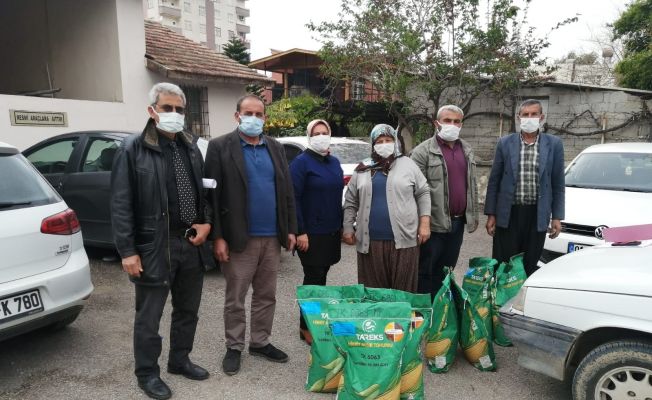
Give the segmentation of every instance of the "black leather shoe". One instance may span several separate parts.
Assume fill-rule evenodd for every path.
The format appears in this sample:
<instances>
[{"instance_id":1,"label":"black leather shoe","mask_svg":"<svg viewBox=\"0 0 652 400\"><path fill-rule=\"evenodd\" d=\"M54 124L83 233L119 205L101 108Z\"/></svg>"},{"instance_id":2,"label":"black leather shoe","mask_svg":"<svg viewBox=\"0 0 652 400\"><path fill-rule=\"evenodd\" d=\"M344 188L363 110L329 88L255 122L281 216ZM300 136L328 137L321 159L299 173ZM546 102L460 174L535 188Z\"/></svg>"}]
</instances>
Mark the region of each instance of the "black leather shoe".
<instances>
[{"instance_id":1,"label":"black leather shoe","mask_svg":"<svg viewBox=\"0 0 652 400\"><path fill-rule=\"evenodd\" d=\"M172 374L176 374L181 375L189 379L196 380L206 380L209 376L209 372L203 368L188 360L181 365L175 366L168 364L168 368L167 371Z\"/></svg>"},{"instance_id":2,"label":"black leather shoe","mask_svg":"<svg viewBox=\"0 0 652 400\"><path fill-rule=\"evenodd\" d=\"M223 370L225 374L232 376L238 373L240 369L241 359L241 351L233 349L228 349L222 363Z\"/></svg>"},{"instance_id":3,"label":"black leather shoe","mask_svg":"<svg viewBox=\"0 0 652 400\"><path fill-rule=\"evenodd\" d=\"M284 363L288 361L288 357L287 354L270 344L263 347L249 347L249 353L256 356L261 356L266 358L271 361L280 363Z\"/></svg>"},{"instance_id":4,"label":"black leather shoe","mask_svg":"<svg viewBox=\"0 0 652 400\"><path fill-rule=\"evenodd\" d=\"M159 400L164 400L168 399L173 395L170 389L160 377L155 376L138 380L138 385L144 392L148 397Z\"/></svg>"}]
</instances>

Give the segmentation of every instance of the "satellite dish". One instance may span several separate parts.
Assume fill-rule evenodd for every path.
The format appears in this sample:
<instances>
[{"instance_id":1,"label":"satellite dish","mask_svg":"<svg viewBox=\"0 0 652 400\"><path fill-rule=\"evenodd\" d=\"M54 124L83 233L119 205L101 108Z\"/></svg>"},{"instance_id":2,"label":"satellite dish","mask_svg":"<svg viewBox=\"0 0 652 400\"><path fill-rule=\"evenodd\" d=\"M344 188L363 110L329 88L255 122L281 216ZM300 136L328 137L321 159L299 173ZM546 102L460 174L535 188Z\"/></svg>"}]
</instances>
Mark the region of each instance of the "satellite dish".
<instances>
[{"instance_id":1,"label":"satellite dish","mask_svg":"<svg viewBox=\"0 0 652 400\"><path fill-rule=\"evenodd\" d=\"M603 58L607 58L609 59L613 57L614 53L613 49L609 47L604 47L602 50L602 56Z\"/></svg>"}]
</instances>

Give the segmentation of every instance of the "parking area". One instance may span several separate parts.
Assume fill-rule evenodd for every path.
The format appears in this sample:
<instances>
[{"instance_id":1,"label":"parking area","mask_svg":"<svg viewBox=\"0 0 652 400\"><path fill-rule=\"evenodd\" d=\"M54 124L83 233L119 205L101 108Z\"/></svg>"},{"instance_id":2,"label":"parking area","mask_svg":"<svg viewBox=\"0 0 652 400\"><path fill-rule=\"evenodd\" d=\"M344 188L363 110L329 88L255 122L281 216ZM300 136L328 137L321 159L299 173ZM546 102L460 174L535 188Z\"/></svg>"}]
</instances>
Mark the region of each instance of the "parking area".
<instances>
[{"instance_id":1,"label":"parking area","mask_svg":"<svg viewBox=\"0 0 652 400\"><path fill-rule=\"evenodd\" d=\"M146 399L145 395L138 389L133 375L132 338L133 306L133 288L118 262L102 262L102 252L90 251L94 290L87 307L76 322L63 331L53 333L38 331L0 343L0 399ZM163 366L162 377L170 386L176 399L331 399L333 395L307 393L303 388L307 366L308 347L298 337L298 308L295 301L295 287L303 280L299 258L284 252L278 282L278 300L272 342L290 355L288 364L275 364L243 352L242 372L231 378L221 372L221 361L225 352L222 322L224 279L220 273L213 271L206 276L195 348L191 356L196 363L207 368L212 375L207 381L197 382L164 372L167 356L170 309L169 303L162 321L163 353L159 364ZM426 399L570 399L570 389L565 384L519 367L515 348L496 348L498 370L494 372L479 372L466 362L460 352L449 373L438 375L424 371ZM466 235L456 274L461 279L471 256L490 255L491 241L485 232L482 224L474 234ZM354 247L343 246L342 261L329 272L329 285L356 283L356 256Z\"/></svg>"}]
</instances>

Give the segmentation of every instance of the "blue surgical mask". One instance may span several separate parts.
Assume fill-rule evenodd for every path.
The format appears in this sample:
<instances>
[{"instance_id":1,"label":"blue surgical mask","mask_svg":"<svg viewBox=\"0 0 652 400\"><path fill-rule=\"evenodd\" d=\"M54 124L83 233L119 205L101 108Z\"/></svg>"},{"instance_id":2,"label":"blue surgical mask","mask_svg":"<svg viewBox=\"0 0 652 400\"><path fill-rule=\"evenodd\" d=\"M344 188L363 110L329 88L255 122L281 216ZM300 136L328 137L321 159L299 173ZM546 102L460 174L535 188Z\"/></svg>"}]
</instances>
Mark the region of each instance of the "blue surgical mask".
<instances>
[{"instance_id":1,"label":"blue surgical mask","mask_svg":"<svg viewBox=\"0 0 652 400\"><path fill-rule=\"evenodd\" d=\"M156 113L159 117L159 121L156 125L157 128L163 131L171 133L177 133L183 130L185 124L185 120L184 116L175 112L170 112L166 113Z\"/></svg>"},{"instance_id":2,"label":"blue surgical mask","mask_svg":"<svg viewBox=\"0 0 652 400\"><path fill-rule=\"evenodd\" d=\"M255 116L248 116L240 115L239 130L247 136L252 137L257 137L262 133L264 122L263 120Z\"/></svg>"}]
</instances>

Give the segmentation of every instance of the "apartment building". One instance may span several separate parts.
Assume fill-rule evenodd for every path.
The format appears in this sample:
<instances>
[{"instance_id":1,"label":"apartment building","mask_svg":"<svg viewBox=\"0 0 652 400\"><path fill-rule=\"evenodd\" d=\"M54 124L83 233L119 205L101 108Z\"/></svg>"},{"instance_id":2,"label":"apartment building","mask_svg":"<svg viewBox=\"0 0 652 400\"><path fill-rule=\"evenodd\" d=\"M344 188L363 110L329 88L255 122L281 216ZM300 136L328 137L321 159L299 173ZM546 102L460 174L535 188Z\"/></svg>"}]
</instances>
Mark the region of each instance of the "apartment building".
<instances>
[{"instance_id":1,"label":"apartment building","mask_svg":"<svg viewBox=\"0 0 652 400\"><path fill-rule=\"evenodd\" d=\"M251 31L246 19L251 14L246 5L246 0L143 0L144 15L147 19L158 22L194 41L221 52L223 46L233 37L239 37L249 49L250 43L246 35Z\"/></svg>"},{"instance_id":2,"label":"apartment building","mask_svg":"<svg viewBox=\"0 0 652 400\"><path fill-rule=\"evenodd\" d=\"M251 83L270 84L271 79L158 23L144 19L142 2L130 0L21 0L17 1L0 1L0 32L5 40L0 41L0 54L7 54L0 67L0 116L0 141L10 143L22 150L42 140L63 133L88 130L141 132L147 118L148 93L153 83L165 81L180 85L186 95L186 128L198 135L208 138L231 132L237 123L233 118L233 110L238 99L246 93L246 86ZM21 115L29 115L35 118L28 121L21 119Z\"/></svg>"}]
</instances>

